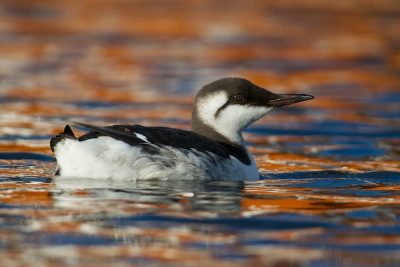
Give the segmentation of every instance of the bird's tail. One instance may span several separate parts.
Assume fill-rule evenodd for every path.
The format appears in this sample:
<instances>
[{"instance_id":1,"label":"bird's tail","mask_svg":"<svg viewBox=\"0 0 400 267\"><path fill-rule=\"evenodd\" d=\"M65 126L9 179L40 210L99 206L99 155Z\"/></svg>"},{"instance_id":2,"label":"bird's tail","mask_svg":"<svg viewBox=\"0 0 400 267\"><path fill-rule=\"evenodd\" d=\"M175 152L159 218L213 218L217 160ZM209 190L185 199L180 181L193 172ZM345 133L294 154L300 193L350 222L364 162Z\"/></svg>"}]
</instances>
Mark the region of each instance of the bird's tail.
<instances>
[{"instance_id":1,"label":"bird's tail","mask_svg":"<svg viewBox=\"0 0 400 267\"><path fill-rule=\"evenodd\" d=\"M61 141L65 139L71 139L75 140L77 139L74 134L72 130L69 125L66 125L63 132L62 132L55 137L50 140L50 147L53 152L54 152L55 146Z\"/></svg>"}]
</instances>

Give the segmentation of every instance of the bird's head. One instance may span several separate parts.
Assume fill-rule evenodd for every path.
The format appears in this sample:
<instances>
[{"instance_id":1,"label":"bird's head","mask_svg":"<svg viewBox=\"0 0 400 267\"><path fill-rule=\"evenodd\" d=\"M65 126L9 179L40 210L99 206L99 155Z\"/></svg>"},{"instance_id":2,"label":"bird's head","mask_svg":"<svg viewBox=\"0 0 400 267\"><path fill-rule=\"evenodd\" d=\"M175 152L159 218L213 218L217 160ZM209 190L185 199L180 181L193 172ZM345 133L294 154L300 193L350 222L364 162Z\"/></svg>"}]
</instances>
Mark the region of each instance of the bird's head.
<instances>
[{"instance_id":1,"label":"bird's head","mask_svg":"<svg viewBox=\"0 0 400 267\"><path fill-rule=\"evenodd\" d=\"M213 130L227 139L231 142L239 144L243 144L243 139L241 135L242 131L252 123L259 119L273 109L279 107L313 99L313 96L304 94L276 94L258 86L243 78L223 78L204 86L198 93L196 97L192 117L192 130L206 136L205 129L209 131Z\"/></svg>"}]
</instances>

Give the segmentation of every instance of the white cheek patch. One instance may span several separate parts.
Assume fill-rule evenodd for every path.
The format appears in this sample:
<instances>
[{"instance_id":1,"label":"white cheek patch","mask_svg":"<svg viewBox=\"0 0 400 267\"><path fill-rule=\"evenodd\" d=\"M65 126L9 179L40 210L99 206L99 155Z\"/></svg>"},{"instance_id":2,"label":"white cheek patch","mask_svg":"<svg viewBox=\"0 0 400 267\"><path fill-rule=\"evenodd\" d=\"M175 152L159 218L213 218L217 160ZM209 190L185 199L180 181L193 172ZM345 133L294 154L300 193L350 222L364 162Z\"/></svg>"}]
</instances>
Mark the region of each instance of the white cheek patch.
<instances>
[{"instance_id":1,"label":"white cheek patch","mask_svg":"<svg viewBox=\"0 0 400 267\"><path fill-rule=\"evenodd\" d=\"M208 125L213 127L215 130L216 126L216 122L215 115L220 107L224 105L228 100L229 99L226 93L224 92L217 92L203 99L198 103L197 108L200 117L204 123Z\"/></svg>"},{"instance_id":2,"label":"white cheek patch","mask_svg":"<svg viewBox=\"0 0 400 267\"><path fill-rule=\"evenodd\" d=\"M222 106L226 104L229 99L227 94L221 91L202 99L202 101L198 103L197 109L200 117L204 123L210 126L218 132L233 142L241 144L243 143L243 139L240 133L253 122L259 119L273 109L265 107L257 106L235 105L229 105L219 111ZM218 117L216 114L219 110Z\"/></svg>"}]
</instances>

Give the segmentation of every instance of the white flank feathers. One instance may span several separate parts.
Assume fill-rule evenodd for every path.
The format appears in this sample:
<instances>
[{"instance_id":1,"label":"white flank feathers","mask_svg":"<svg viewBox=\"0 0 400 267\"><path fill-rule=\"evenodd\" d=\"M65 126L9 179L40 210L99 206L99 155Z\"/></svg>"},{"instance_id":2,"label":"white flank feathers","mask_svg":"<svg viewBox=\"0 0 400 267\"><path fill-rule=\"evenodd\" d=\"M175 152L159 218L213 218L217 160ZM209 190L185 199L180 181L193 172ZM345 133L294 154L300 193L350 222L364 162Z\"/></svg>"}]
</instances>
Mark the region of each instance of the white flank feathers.
<instances>
[{"instance_id":1,"label":"white flank feathers","mask_svg":"<svg viewBox=\"0 0 400 267\"><path fill-rule=\"evenodd\" d=\"M55 148L55 152L62 176L67 177L81 177L123 180L152 179L194 180L203 179L234 180L258 180L259 176L256 164L249 153L248 153L252 160L252 165L245 165L234 157L227 159L219 157L211 153L206 153L166 147L161 149L159 154L153 154L144 153L140 147L133 147L121 141L108 137L103 136L94 139L90 139L83 142L70 139L66 139L58 143Z\"/></svg>"}]
</instances>

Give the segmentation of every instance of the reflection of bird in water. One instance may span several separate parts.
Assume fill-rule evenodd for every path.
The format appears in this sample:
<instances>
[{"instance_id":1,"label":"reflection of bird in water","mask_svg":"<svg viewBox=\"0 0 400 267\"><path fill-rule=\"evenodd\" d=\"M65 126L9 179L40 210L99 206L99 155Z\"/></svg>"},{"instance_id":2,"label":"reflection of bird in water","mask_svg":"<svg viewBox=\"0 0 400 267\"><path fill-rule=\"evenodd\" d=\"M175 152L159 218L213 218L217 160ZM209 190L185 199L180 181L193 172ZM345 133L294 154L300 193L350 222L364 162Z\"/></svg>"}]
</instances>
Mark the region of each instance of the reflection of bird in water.
<instances>
[{"instance_id":1,"label":"reflection of bird in water","mask_svg":"<svg viewBox=\"0 0 400 267\"><path fill-rule=\"evenodd\" d=\"M252 156L246 148L242 135L242 131L253 122L259 119L274 108L312 99L313 96L302 94L275 94L241 78L225 78L213 82L203 87L197 94L192 114L192 131L162 127L146 127L138 125L116 125L104 127L100 127L78 122L73 123L87 128L92 131L82 136L77 139L68 124L62 133L51 139L50 145L57 158L58 166L56 173L62 176L104 178L127 180L160 178L158 179L209 179L232 180L258 180L259 176L258 169Z\"/></svg>"}]
</instances>

